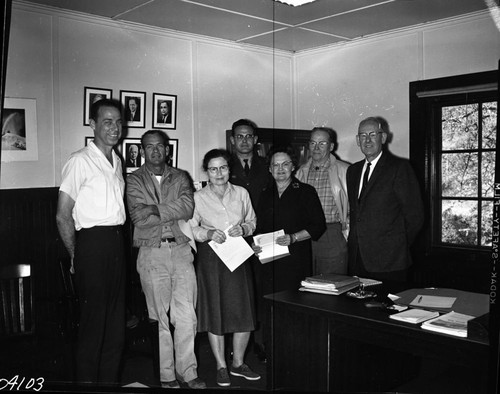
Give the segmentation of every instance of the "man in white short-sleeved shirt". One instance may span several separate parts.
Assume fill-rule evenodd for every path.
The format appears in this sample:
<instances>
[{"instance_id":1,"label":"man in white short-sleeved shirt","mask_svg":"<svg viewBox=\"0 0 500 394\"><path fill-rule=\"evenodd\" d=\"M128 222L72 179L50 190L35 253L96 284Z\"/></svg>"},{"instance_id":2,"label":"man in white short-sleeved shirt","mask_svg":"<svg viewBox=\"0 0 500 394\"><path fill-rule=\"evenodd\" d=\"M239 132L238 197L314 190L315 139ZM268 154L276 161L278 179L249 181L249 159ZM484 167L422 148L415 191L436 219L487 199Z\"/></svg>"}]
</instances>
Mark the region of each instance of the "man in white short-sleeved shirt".
<instances>
[{"instance_id":1,"label":"man in white short-sleeved shirt","mask_svg":"<svg viewBox=\"0 0 500 394\"><path fill-rule=\"evenodd\" d=\"M121 162L113 149L122 136L122 110L119 101L108 99L102 99L91 105L90 114L90 126L94 132L94 140L86 147L72 154L63 169L56 218L58 229L62 240L71 257L80 304L80 320L76 358L76 372L78 382L107 383L119 383L119 369L123 348L125 331L125 262L122 226L125 221L124 196L124 182Z\"/></svg>"}]
</instances>

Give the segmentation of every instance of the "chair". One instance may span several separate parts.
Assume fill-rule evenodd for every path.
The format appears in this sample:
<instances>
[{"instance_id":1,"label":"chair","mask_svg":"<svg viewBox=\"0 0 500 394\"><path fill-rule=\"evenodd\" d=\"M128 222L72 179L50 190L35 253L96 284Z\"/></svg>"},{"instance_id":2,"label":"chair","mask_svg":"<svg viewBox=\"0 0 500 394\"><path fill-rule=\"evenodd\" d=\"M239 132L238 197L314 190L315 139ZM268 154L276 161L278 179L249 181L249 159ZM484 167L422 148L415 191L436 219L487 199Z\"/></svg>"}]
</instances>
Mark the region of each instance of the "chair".
<instances>
[{"instance_id":1,"label":"chair","mask_svg":"<svg viewBox=\"0 0 500 394\"><path fill-rule=\"evenodd\" d=\"M79 322L79 303L74 282L74 275L70 272L71 264L71 258L59 259L62 283L62 289L63 291L60 300L61 309L62 327L61 326L62 335L66 340L68 342L73 342L76 338Z\"/></svg>"},{"instance_id":2,"label":"chair","mask_svg":"<svg viewBox=\"0 0 500 394\"><path fill-rule=\"evenodd\" d=\"M33 335L35 328L31 275L31 264L17 264L0 267L0 288L1 298L0 335L2 338L7 337Z\"/></svg>"}]
</instances>

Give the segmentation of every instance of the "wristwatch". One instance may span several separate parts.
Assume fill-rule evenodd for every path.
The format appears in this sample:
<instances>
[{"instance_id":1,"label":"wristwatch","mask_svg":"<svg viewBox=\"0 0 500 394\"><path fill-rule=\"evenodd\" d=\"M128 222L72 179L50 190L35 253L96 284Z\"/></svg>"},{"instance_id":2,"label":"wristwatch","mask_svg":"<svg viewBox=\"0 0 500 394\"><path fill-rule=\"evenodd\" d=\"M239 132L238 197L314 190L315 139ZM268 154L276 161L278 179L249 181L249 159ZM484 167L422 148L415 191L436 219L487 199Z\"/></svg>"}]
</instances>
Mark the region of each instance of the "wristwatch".
<instances>
[{"instance_id":1,"label":"wristwatch","mask_svg":"<svg viewBox=\"0 0 500 394\"><path fill-rule=\"evenodd\" d=\"M292 243L294 243L298 241L297 236L294 232L292 235L291 233Z\"/></svg>"}]
</instances>

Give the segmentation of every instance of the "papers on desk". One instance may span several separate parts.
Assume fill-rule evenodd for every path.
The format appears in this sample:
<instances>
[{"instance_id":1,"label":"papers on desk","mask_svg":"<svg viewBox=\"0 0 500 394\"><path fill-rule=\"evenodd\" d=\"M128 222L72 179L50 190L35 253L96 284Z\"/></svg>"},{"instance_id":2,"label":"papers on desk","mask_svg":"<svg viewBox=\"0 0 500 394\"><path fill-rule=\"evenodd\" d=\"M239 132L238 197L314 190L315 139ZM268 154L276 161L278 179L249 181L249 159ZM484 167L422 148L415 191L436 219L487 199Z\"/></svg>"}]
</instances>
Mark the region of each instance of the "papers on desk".
<instances>
[{"instance_id":1,"label":"papers on desk","mask_svg":"<svg viewBox=\"0 0 500 394\"><path fill-rule=\"evenodd\" d=\"M389 317L392 319L405 322L414 324L418 324L427 320L438 317L439 313L435 311L429 311L421 309L409 309L402 312L390 315Z\"/></svg>"},{"instance_id":2,"label":"papers on desk","mask_svg":"<svg viewBox=\"0 0 500 394\"><path fill-rule=\"evenodd\" d=\"M276 242L276 238L285 235L284 231L282 229L271 233L261 234L253 237L255 245L260 246L262 249L258 256L262 264L267 263L286 256L290 254L287 246L278 245Z\"/></svg>"},{"instance_id":3,"label":"papers on desk","mask_svg":"<svg viewBox=\"0 0 500 394\"><path fill-rule=\"evenodd\" d=\"M456 300L456 297L433 296L429 295L417 295L414 299L409 305L413 307L423 308L442 309L451 308Z\"/></svg>"},{"instance_id":4,"label":"papers on desk","mask_svg":"<svg viewBox=\"0 0 500 394\"><path fill-rule=\"evenodd\" d=\"M226 241L220 244L210 240L209 245L228 268L232 272L251 256L254 254L253 250L241 236L237 237L231 237L228 233L229 228L224 231L226 237Z\"/></svg>"},{"instance_id":5,"label":"papers on desk","mask_svg":"<svg viewBox=\"0 0 500 394\"><path fill-rule=\"evenodd\" d=\"M453 311L438 317L425 322L420 326L424 329L433 331L452 335L462 337L467 337L467 322L475 317L463 314L461 314Z\"/></svg>"},{"instance_id":6,"label":"papers on desk","mask_svg":"<svg viewBox=\"0 0 500 394\"><path fill-rule=\"evenodd\" d=\"M321 274L314 276L308 277L300 283L303 286L298 289L301 291L306 291L324 294L337 295L341 294L359 286L360 280L359 278L350 276L335 274Z\"/></svg>"}]
</instances>

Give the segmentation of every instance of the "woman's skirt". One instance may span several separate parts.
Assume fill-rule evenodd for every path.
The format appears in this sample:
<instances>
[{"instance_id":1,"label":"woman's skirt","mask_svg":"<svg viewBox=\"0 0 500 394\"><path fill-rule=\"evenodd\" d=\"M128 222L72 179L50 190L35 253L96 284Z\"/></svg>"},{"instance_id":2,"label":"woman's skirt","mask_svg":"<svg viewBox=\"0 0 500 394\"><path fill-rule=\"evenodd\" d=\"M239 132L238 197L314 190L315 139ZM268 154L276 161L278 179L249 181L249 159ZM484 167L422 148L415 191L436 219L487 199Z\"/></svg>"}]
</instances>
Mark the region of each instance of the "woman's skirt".
<instances>
[{"instance_id":1,"label":"woman's skirt","mask_svg":"<svg viewBox=\"0 0 500 394\"><path fill-rule=\"evenodd\" d=\"M197 315L198 321L198 332L208 332L218 335L228 333L253 331L255 327L255 305L253 283L253 275L250 260L246 261L232 272L227 267L206 242L196 244L198 251L196 261L196 266L198 290Z\"/></svg>"}]
</instances>

